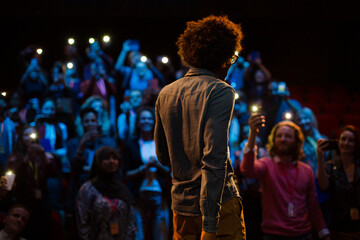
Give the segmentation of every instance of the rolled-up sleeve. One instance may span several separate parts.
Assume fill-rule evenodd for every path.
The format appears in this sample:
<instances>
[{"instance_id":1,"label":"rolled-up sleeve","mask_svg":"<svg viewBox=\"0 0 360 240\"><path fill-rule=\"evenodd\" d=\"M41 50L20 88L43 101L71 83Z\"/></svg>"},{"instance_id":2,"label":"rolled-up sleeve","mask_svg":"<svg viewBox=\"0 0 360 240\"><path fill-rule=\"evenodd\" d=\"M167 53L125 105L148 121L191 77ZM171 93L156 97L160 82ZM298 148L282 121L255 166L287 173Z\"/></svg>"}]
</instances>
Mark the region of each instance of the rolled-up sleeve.
<instances>
[{"instance_id":1,"label":"rolled-up sleeve","mask_svg":"<svg viewBox=\"0 0 360 240\"><path fill-rule=\"evenodd\" d=\"M203 230L207 232L214 233L216 232L218 223L221 201L227 173L228 149L228 134L230 122L234 104L234 90L230 86L211 92L206 112L204 122L204 136L203 134L204 144L202 162L202 174L200 196L200 207L203 218Z\"/></svg>"},{"instance_id":2,"label":"rolled-up sleeve","mask_svg":"<svg viewBox=\"0 0 360 240\"><path fill-rule=\"evenodd\" d=\"M255 149L248 149L247 144L244 149L243 156L243 161L241 162L240 169L242 174L247 177L254 178L261 178L265 175L266 171L266 165L264 161L260 160L255 160L256 158L256 154L254 150Z\"/></svg>"}]
</instances>

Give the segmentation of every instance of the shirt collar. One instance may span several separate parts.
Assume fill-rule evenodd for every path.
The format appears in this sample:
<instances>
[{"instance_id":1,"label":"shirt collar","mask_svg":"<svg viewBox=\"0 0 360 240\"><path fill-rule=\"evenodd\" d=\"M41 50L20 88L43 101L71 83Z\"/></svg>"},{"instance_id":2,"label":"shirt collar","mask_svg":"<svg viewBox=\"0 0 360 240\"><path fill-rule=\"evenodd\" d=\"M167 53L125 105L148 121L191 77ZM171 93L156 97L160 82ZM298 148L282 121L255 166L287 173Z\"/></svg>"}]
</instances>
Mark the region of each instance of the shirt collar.
<instances>
[{"instance_id":1,"label":"shirt collar","mask_svg":"<svg viewBox=\"0 0 360 240\"><path fill-rule=\"evenodd\" d=\"M202 75L206 75L211 76L218 79L218 76L212 72L205 69L199 68L193 68L193 67L186 73L185 77L198 76Z\"/></svg>"},{"instance_id":2,"label":"shirt collar","mask_svg":"<svg viewBox=\"0 0 360 240\"><path fill-rule=\"evenodd\" d=\"M273 159L276 164L280 163L284 163L284 164L286 163L282 162L280 158L277 156L277 155L273 157ZM291 164L296 166L298 162L299 161L293 161Z\"/></svg>"}]
</instances>

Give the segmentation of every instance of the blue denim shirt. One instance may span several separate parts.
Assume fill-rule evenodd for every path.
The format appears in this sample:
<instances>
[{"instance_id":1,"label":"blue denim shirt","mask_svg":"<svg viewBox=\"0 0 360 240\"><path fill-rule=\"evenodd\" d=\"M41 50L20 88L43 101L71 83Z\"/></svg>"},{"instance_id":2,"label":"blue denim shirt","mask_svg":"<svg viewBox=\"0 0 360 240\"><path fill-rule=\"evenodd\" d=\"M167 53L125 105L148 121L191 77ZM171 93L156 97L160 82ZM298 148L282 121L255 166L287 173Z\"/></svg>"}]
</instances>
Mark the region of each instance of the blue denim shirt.
<instances>
[{"instance_id":1,"label":"blue denim shirt","mask_svg":"<svg viewBox=\"0 0 360 240\"><path fill-rule=\"evenodd\" d=\"M234 89L211 72L204 69L192 68L184 77L163 88L158 97L156 104L156 119L155 134L156 150L159 161L164 165L171 165L173 177L171 190L173 211L186 216L203 216L203 231L215 233L217 229L221 204L233 197L240 197L234 182L233 170L229 156L228 143L230 121L234 104Z\"/></svg>"}]
</instances>

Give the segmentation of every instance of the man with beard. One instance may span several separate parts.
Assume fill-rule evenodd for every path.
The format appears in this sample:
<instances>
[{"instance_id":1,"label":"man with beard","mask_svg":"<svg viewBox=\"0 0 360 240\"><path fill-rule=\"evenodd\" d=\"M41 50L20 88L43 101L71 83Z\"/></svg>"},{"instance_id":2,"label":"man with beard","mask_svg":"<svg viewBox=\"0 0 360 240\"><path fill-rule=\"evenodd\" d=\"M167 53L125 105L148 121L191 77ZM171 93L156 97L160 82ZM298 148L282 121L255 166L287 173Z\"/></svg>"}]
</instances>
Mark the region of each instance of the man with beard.
<instances>
[{"instance_id":1,"label":"man with beard","mask_svg":"<svg viewBox=\"0 0 360 240\"><path fill-rule=\"evenodd\" d=\"M292 239L303 240L312 239L311 231L313 227L317 232L320 239L329 239L329 232L325 224L317 199L315 188L313 171L310 166L300 161L303 155L302 148L304 137L299 127L292 122L288 121L281 122L274 126L268 139L267 147L271 158L266 157L256 160L255 141L259 128L263 127L265 122L265 117L257 113L249 118L250 133L248 138L248 142L244 149L244 156L241 165L241 171L247 177L258 178L262 187L262 200L263 218L261 227L263 231L265 240L286 239Z\"/></svg>"}]
</instances>

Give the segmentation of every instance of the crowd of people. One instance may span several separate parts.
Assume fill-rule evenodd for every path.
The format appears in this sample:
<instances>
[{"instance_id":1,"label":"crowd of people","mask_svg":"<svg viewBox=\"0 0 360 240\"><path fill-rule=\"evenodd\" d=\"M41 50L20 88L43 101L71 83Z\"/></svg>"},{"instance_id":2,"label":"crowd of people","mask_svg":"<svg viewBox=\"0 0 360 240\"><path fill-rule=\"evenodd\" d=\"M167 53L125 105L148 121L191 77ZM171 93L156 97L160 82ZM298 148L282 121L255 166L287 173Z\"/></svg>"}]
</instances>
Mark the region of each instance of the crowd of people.
<instances>
[{"instance_id":1,"label":"crowd of people","mask_svg":"<svg viewBox=\"0 0 360 240\"><path fill-rule=\"evenodd\" d=\"M64 60L55 62L50 75L42 67L42 57L40 52L30 46L21 53L26 69L15 92L2 94L0 101L0 171L2 175L0 183L0 210L3 216L1 236L14 236L10 239L20 239L21 235L28 239L170 239L172 231L171 213L171 167L161 165L157 157L154 138L155 120L155 103L161 88L186 75L187 68L182 66L177 72L169 61L157 58L155 63L141 54L139 41L129 39L124 42L121 52L115 61L102 47L100 42L94 41L86 50L87 60L82 59L74 45L66 45ZM237 55L225 79L236 91L236 95L229 135L230 157L244 206L244 213L248 239L289 239L286 237L303 236L296 239L326 239L331 231L332 239L360 239L360 130L353 126L347 126L342 130L338 141L328 139L318 131L315 114L292 97L285 82L274 80L270 71L263 63L260 52L252 51L245 58ZM9 187L10 181L7 175L15 175L14 183Z\"/></svg>"}]
</instances>

